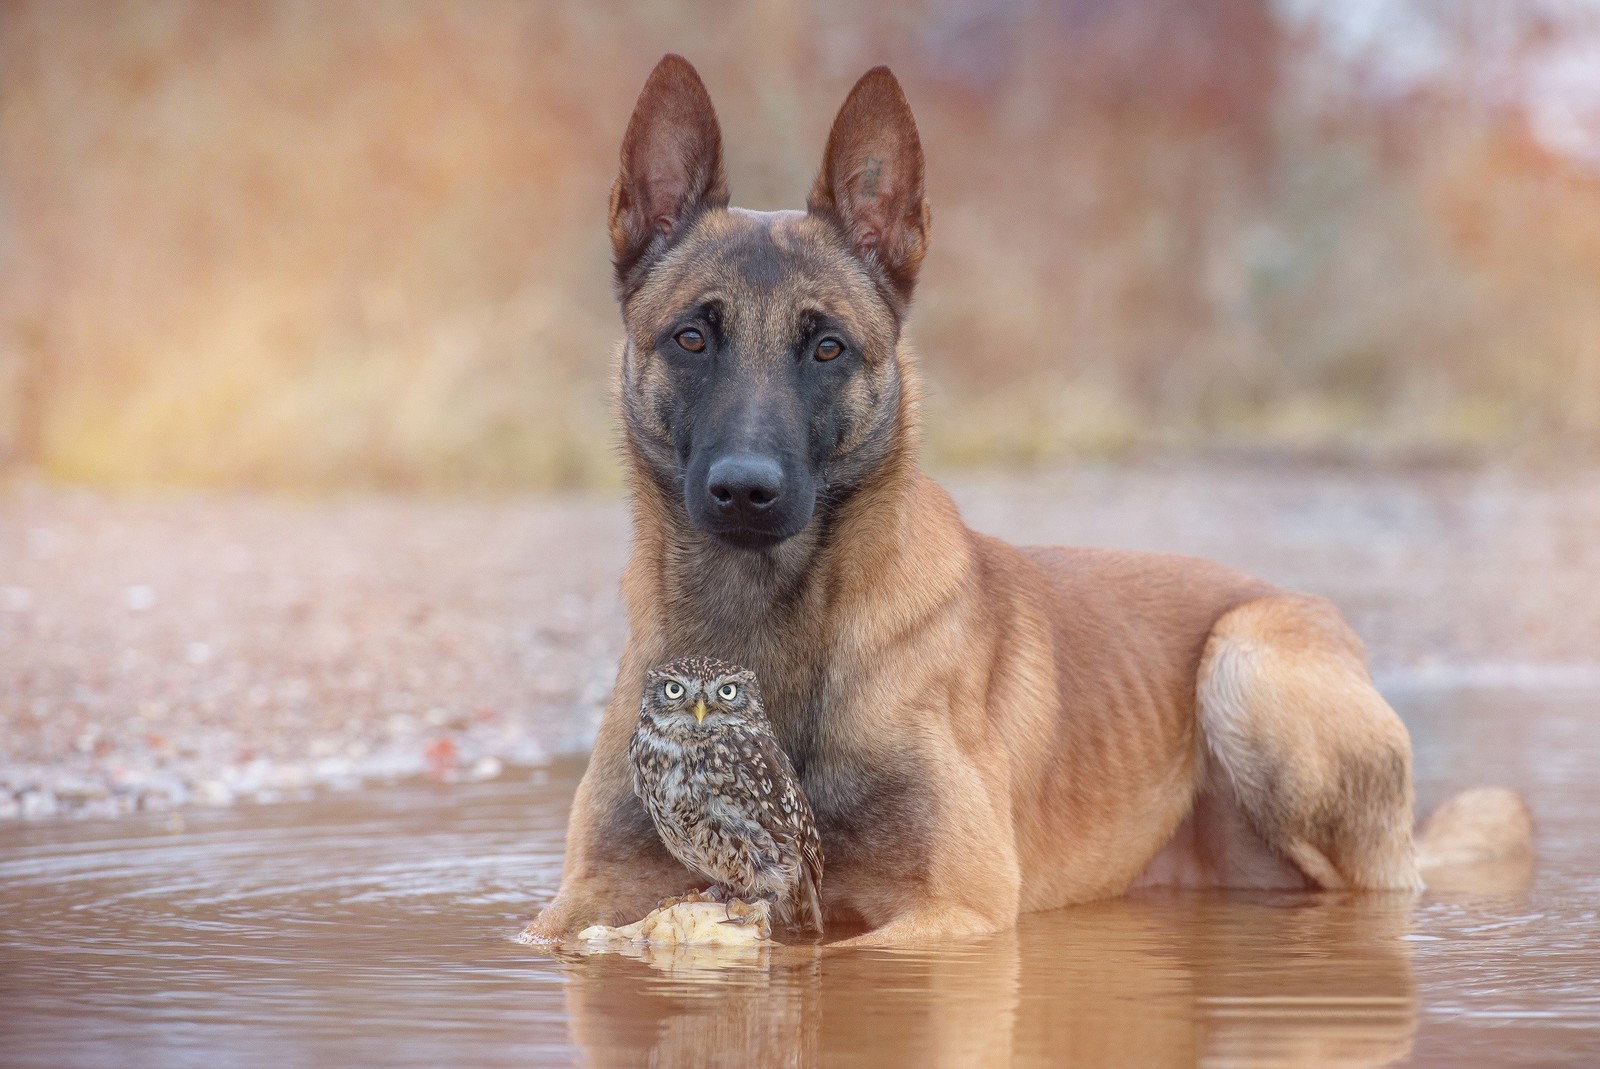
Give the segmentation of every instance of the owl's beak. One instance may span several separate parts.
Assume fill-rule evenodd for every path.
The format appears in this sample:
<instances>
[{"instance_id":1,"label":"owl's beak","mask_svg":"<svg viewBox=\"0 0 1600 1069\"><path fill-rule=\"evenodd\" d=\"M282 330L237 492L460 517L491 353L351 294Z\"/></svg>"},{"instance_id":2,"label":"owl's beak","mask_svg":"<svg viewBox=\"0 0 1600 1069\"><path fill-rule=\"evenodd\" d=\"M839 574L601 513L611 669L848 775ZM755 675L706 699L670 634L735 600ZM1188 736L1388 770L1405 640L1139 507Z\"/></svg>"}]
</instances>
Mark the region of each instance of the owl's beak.
<instances>
[{"instance_id":1,"label":"owl's beak","mask_svg":"<svg viewBox=\"0 0 1600 1069\"><path fill-rule=\"evenodd\" d=\"M698 723L702 722L707 714L707 708L704 699L697 699L693 708L693 712Z\"/></svg>"}]
</instances>

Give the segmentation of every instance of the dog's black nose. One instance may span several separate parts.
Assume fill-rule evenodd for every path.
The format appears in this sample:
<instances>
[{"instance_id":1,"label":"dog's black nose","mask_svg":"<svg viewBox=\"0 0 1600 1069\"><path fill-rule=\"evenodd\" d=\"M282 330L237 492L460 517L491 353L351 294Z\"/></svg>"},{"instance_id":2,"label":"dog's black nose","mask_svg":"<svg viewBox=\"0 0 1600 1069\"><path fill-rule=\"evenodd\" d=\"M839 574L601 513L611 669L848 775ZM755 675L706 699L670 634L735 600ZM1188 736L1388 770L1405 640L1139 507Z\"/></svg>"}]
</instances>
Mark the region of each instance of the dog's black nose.
<instances>
[{"instance_id":1,"label":"dog's black nose","mask_svg":"<svg viewBox=\"0 0 1600 1069\"><path fill-rule=\"evenodd\" d=\"M746 454L720 458L710 466L707 477L707 490L718 511L736 512L752 517L771 508L781 497L783 486L783 471L777 461L764 457Z\"/></svg>"}]
</instances>

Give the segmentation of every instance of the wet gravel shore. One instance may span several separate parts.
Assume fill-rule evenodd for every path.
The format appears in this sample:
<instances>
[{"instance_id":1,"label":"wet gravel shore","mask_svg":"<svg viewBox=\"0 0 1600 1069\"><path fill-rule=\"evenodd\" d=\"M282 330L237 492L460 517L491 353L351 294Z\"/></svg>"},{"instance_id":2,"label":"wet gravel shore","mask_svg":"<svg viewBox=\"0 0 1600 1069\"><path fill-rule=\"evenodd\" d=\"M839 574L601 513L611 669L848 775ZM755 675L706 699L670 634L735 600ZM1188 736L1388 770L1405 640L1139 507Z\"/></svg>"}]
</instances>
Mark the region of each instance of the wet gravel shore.
<instances>
[{"instance_id":1,"label":"wet gravel shore","mask_svg":"<svg viewBox=\"0 0 1600 1069\"><path fill-rule=\"evenodd\" d=\"M313 501L231 494L123 497L25 482L0 489L0 818L114 814L143 809L278 798L419 773L445 780L495 777L506 764L534 764L584 748L592 737L624 633L616 587L628 544L627 511L619 498L416 499L369 496ZM973 526L1022 542L1062 542L1182 551L1214 557L1337 601L1367 641L1381 685L1392 688L1462 682L1547 686L1600 681L1600 473L1364 471L1255 463L1067 467L1040 473L960 474L946 480Z\"/></svg>"}]
</instances>

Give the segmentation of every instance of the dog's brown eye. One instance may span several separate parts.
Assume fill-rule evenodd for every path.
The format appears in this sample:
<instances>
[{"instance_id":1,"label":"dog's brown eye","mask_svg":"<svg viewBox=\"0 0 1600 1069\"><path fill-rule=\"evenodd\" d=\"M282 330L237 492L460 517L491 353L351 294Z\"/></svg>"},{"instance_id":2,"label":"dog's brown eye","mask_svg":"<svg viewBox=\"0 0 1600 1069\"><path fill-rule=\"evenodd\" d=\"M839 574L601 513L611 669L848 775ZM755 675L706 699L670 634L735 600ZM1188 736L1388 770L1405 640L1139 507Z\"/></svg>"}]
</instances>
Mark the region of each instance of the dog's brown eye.
<instances>
[{"instance_id":1,"label":"dog's brown eye","mask_svg":"<svg viewBox=\"0 0 1600 1069\"><path fill-rule=\"evenodd\" d=\"M701 332L695 329L686 329L677 334L675 340L685 350L691 353L701 353L705 347L705 340Z\"/></svg>"},{"instance_id":2,"label":"dog's brown eye","mask_svg":"<svg viewBox=\"0 0 1600 1069\"><path fill-rule=\"evenodd\" d=\"M843 353L843 344L836 339L832 338L827 338L819 342L815 350L815 358L820 361L831 361Z\"/></svg>"}]
</instances>

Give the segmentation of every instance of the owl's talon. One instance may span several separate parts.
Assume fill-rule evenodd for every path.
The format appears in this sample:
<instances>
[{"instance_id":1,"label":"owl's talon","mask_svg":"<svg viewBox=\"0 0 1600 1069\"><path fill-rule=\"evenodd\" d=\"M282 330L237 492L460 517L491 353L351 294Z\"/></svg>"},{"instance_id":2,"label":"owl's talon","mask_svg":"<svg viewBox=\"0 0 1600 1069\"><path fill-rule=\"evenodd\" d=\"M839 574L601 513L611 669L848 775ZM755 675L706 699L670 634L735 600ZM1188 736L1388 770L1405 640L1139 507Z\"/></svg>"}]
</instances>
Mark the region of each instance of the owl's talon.
<instances>
[{"instance_id":1,"label":"owl's talon","mask_svg":"<svg viewBox=\"0 0 1600 1069\"><path fill-rule=\"evenodd\" d=\"M713 893L714 889L708 889L708 891L692 892L682 895L663 898L658 901L657 909L662 910L668 909L681 904L690 904L702 902L718 902L722 900Z\"/></svg>"},{"instance_id":2,"label":"owl's talon","mask_svg":"<svg viewBox=\"0 0 1600 1069\"><path fill-rule=\"evenodd\" d=\"M764 899L750 902L735 899L725 904L727 918L719 923L736 926L751 932L761 939L770 939L772 932L772 904Z\"/></svg>"},{"instance_id":3,"label":"owl's talon","mask_svg":"<svg viewBox=\"0 0 1600 1069\"><path fill-rule=\"evenodd\" d=\"M752 903L736 899L731 899L725 903L726 919L720 923L744 926L759 924L768 920L770 916L770 907L764 902L759 901Z\"/></svg>"}]
</instances>

